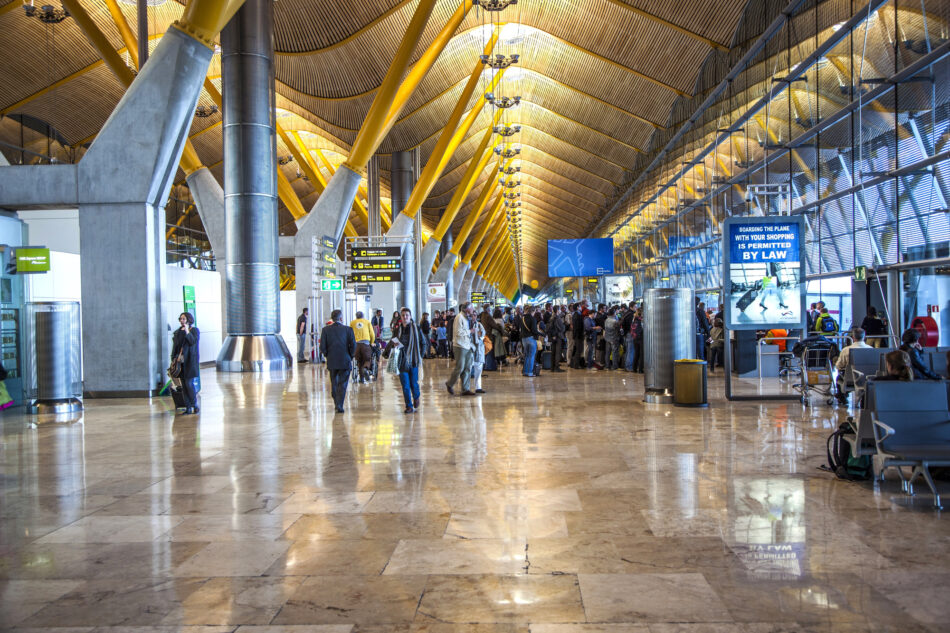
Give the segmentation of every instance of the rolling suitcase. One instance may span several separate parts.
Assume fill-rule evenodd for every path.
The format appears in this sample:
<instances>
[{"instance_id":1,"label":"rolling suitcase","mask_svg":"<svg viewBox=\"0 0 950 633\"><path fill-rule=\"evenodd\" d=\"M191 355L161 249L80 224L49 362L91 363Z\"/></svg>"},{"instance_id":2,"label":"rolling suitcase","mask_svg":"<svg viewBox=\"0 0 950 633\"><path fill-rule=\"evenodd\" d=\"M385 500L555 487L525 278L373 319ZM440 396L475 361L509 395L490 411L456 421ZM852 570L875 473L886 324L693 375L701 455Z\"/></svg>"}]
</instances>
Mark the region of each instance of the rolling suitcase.
<instances>
[{"instance_id":1,"label":"rolling suitcase","mask_svg":"<svg viewBox=\"0 0 950 633\"><path fill-rule=\"evenodd\" d=\"M757 295L755 288L749 290L744 294L740 298L737 303L737 308L741 311L739 312L744 312L755 299Z\"/></svg>"},{"instance_id":2,"label":"rolling suitcase","mask_svg":"<svg viewBox=\"0 0 950 633\"><path fill-rule=\"evenodd\" d=\"M485 361L483 371L497 371L498 368L496 359L493 352L490 352L485 355Z\"/></svg>"},{"instance_id":3,"label":"rolling suitcase","mask_svg":"<svg viewBox=\"0 0 950 633\"><path fill-rule=\"evenodd\" d=\"M170 391L174 401L176 408L186 408L187 406L184 397L183 390L179 388L177 389L171 387Z\"/></svg>"}]
</instances>

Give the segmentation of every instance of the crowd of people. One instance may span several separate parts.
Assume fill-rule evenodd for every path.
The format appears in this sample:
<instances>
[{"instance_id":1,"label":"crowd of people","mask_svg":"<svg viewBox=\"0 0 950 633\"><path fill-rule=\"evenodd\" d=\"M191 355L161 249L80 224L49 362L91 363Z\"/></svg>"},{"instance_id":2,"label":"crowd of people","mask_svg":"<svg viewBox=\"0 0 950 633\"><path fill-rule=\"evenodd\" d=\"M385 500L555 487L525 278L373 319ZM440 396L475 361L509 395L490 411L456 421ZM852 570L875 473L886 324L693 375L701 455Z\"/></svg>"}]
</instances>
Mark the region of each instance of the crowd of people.
<instances>
[{"instance_id":1,"label":"crowd of people","mask_svg":"<svg viewBox=\"0 0 950 633\"><path fill-rule=\"evenodd\" d=\"M573 369L644 372L644 326L642 309L638 304L592 305L586 300L565 305L544 304L500 308L486 304L479 308L470 303L420 316L417 322L407 307L393 313L388 323L379 309L367 320L360 311L347 327L343 322L342 310L333 310L330 321L320 334L319 351L326 359L336 411L342 412L350 374L362 383L372 381L380 365L389 359L390 372L399 376L406 413L413 413L420 405L419 372L425 359L447 359L454 363L444 386L450 395L475 396L487 393L482 380L484 373L511 365L519 366L521 375L528 379L538 378L542 371L563 372L562 364ZM696 356L707 361L710 373L722 366L726 332L722 305L715 309L706 307L697 297L695 306ZM888 376L902 380L939 378L922 359L918 330L909 329L903 333L901 347L887 355ZM862 325L847 332L851 340L833 359L840 375L845 375L853 348L886 346L887 325L872 306ZM839 337L839 325L822 301L811 305L807 315L808 330L803 337ZM758 334L784 351L792 349L791 331L774 328ZM308 315L305 309L298 321L298 335L306 332ZM303 360L301 343L297 358ZM839 397L847 391L841 387Z\"/></svg>"}]
</instances>

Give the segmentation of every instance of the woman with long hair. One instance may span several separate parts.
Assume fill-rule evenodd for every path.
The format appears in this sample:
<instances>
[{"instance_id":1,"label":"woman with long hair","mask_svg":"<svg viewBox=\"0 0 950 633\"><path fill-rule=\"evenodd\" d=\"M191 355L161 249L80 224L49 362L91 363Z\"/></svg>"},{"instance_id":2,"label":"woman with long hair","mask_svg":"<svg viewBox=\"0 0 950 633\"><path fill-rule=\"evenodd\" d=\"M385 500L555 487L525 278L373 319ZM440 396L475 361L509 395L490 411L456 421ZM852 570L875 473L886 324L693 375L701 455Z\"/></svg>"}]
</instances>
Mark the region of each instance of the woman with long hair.
<instances>
[{"instance_id":1,"label":"woman with long hair","mask_svg":"<svg viewBox=\"0 0 950 633\"><path fill-rule=\"evenodd\" d=\"M413 320L409 307L402 307L399 313L401 321L393 327L393 337L392 341L400 351L398 362L399 377L403 392L405 404L405 413L412 413L418 408L420 399L420 391L418 379L419 368L422 364L423 336L418 326Z\"/></svg>"},{"instance_id":2,"label":"woman with long hair","mask_svg":"<svg viewBox=\"0 0 950 633\"><path fill-rule=\"evenodd\" d=\"M910 381L914 381L914 374L912 370L910 356L907 352L900 350L894 350L885 355L885 363L888 375L877 380L887 380Z\"/></svg>"}]
</instances>

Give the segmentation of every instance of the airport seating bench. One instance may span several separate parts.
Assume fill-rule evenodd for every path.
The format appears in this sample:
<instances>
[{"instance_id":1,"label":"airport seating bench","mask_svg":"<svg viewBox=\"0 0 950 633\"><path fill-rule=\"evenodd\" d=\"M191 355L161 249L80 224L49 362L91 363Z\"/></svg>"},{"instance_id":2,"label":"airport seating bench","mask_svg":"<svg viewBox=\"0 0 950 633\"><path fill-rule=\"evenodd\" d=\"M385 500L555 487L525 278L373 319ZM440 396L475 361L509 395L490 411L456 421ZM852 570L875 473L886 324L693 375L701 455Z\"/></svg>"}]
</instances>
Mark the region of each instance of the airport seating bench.
<instances>
[{"instance_id":1,"label":"airport seating bench","mask_svg":"<svg viewBox=\"0 0 950 633\"><path fill-rule=\"evenodd\" d=\"M873 458L875 474L882 477L887 469L896 469L904 491L910 495L914 494L913 484L919 476L925 481L933 494L935 507L941 507L940 497L929 469L935 466L950 466L950 411L948 407L948 384L943 381L869 381L867 396L871 409L876 453ZM903 467L911 467L909 478L903 473Z\"/></svg>"}]
</instances>

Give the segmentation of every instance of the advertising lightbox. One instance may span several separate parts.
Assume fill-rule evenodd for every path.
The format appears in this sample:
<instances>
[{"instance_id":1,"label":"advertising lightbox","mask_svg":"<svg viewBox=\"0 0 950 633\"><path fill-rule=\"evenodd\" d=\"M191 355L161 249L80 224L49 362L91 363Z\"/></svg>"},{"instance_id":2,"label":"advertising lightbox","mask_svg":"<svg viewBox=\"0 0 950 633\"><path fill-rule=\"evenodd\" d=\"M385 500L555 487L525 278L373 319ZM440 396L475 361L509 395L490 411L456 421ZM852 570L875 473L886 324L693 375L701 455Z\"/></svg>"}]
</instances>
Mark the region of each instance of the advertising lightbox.
<instances>
[{"instance_id":1,"label":"advertising lightbox","mask_svg":"<svg viewBox=\"0 0 950 633\"><path fill-rule=\"evenodd\" d=\"M792 217L759 217L727 218L723 224L723 293L726 327L738 330L753 330L774 328L801 329L805 327L805 290L804 219L800 216Z\"/></svg>"}]
</instances>

